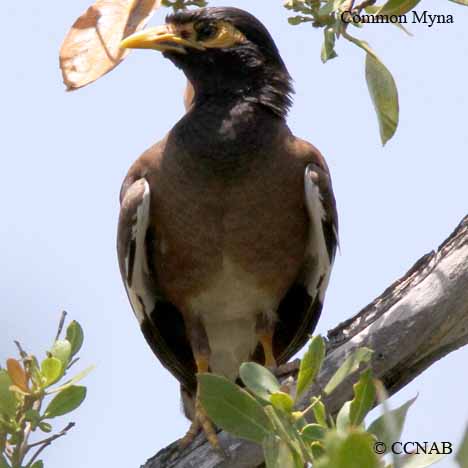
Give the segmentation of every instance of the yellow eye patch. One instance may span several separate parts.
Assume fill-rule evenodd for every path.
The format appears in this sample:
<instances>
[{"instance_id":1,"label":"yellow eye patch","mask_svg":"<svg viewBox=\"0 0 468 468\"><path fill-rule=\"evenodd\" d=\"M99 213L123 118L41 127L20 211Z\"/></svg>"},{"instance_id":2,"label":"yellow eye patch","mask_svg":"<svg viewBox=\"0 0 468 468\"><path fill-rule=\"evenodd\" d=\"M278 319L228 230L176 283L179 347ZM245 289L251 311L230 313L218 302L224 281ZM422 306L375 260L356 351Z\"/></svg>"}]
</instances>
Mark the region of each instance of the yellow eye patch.
<instances>
[{"instance_id":1,"label":"yellow eye patch","mask_svg":"<svg viewBox=\"0 0 468 468\"><path fill-rule=\"evenodd\" d=\"M201 22L176 25L172 24L167 26L182 39L188 40L204 48L229 48L241 43L245 43L247 40L245 36L229 22L221 21L206 23Z\"/></svg>"},{"instance_id":2,"label":"yellow eye patch","mask_svg":"<svg viewBox=\"0 0 468 468\"><path fill-rule=\"evenodd\" d=\"M247 40L243 34L230 23L222 21L215 23L216 33L211 37L201 42L205 48L229 48L241 43L245 43Z\"/></svg>"}]
</instances>

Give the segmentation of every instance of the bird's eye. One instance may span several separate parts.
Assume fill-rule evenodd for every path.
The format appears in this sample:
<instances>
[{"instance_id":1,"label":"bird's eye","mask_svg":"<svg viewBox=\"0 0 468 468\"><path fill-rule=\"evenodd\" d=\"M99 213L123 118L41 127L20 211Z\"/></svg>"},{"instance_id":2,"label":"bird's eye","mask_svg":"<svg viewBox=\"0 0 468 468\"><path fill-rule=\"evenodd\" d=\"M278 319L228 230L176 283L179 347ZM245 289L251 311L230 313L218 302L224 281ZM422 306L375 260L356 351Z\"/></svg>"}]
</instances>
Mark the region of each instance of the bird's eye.
<instances>
[{"instance_id":1,"label":"bird's eye","mask_svg":"<svg viewBox=\"0 0 468 468\"><path fill-rule=\"evenodd\" d=\"M217 26L215 24L207 22L200 22L195 25L195 30L197 34L197 40L202 41L204 41L213 38L216 34L218 30Z\"/></svg>"}]
</instances>

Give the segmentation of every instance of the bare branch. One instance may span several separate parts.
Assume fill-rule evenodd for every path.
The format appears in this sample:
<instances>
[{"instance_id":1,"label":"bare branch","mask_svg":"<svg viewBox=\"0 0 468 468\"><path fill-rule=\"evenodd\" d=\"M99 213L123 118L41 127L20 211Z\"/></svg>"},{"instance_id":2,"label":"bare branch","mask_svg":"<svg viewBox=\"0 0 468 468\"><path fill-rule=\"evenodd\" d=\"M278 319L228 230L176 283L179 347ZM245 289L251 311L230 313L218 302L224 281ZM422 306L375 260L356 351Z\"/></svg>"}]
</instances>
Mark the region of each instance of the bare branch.
<instances>
[{"instance_id":1,"label":"bare branch","mask_svg":"<svg viewBox=\"0 0 468 468\"><path fill-rule=\"evenodd\" d=\"M67 367L67 370L69 370L73 365L77 363L80 359L81 358L77 357L75 358L71 361Z\"/></svg>"},{"instance_id":2,"label":"bare branch","mask_svg":"<svg viewBox=\"0 0 468 468\"><path fill-rule=\"evenodd\" d=\"M14 343L18 349L20 355L22 359L25 359L28 355L24 349L23 348L19 341L15 340Z\"/></svg>"},{"instance_id":3,"label":"bare branch","mask_svg":"<svg viewBox=\"0 0 468 468\"><path fill-rule=\"evenodd\" d=\"M43 440L29 445L27 449L37 446L39 446L38 450L34 454L28 463L26 467L30 467L38 457L43 450L48 446L55 440L66 435L68 431L72 429L76 424L73 422L69 422L63 430L56 434Z\"/></svg>"},{"instance_id":4,"label":"bare branch","mask_svg":"<svg viewBox=\"0 0 468 468\"><path fill-rule=\"evenodd\" d=\"M59 340L65 321L67 314L67 312L66 311L62 311L57 332L55 339L55 341Z\"/></svg>"},{"instance_id":5,"label":"bare branch","mask_svg":"<svg viewBox=\"0 0 468 468\"><path fill-rule=\"evenodd\" d=\"M321 387L332 375L347 355L358 347L367 346L374 350L372 365L375 375L383 381L389 394L393 394L442 357L468 343L468 216L466 216L452 234L438 249L424 256L401 278L388 287L379 297L353 317L342 323L328 333L327 357L317 383ZM223 459L211 449L201 434L185 451L179 451L176 442L164 449L146 463L142 468L239 468L255 468L263 463L262 450L258 445L235 438L221 431L218 438L230 458ZM326 401L327 407L335 413L352 395L352 387L349 381L343 383ZM301 401L301 409L306 408L316 389L312 389ZM297 375L297 364L291 373Z\"/></svg>"}]
</instances>

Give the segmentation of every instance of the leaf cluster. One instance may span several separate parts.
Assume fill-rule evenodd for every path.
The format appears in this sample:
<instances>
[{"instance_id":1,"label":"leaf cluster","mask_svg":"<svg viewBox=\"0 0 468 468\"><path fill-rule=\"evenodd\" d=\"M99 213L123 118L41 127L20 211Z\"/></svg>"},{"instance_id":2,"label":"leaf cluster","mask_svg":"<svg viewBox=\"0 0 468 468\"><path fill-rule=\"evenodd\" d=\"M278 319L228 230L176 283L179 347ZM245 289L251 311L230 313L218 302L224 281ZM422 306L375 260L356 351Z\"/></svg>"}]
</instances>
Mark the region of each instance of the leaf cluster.
<instances>
[{"instance_id":1,"label":"leaf cluster","mask_svg":"<svg viewBox=\"0 0 468 468\"><path fill-rule=\"evenodd\" d=\"M392 75L367 43L349 34L348 25L362 27L362 23L357 23L350 20L353 14L359 14L364 10L370 14L387 14L390 6L393 10L392 14L402 14L415 7L419 0L388 0L383 6L374 6L375 1L365 1L354 7L354 1L346 0L288 0L285 5L286 8L300 14L289 18L289 23L293 25L308 23L317 28L323 29L324 38L321 53L321 59L323 63L338 56L335 50L336 41L341 37L364 50L366 54L365 74L368 87L378 118L381 139L383 144L393 137L398 125L399 115L399 105L397 88Z\"/></svg>"},{"instance_id":2,"label":"leaf cluster","mask_svg":"<svg viewBox=\"0 0 468 468\"><path fill-rule=\"evenodd\" d=\"M370 365L372 350L363 347L349 355L323 388L318 387L317 379L325 357L325 343L319 335L312 339L301 363L296 383L288 381L281 384L269 370L255 363L244 363L239 370L245 389L220 376L209 374L198 374L200 400L208 415L218 426L234 435L262 445L267 468L302 468L306 466L321 468L421 468L431 465L443 457L439 452L428 455L418 454L401 457L395 457L387 452L380 454L375 448L376 442L383 442L388 449L394 441L399 441L408 409L414 402L416 397L393 411L388 408L385 390L382 384L372 376ZM326 398L334 392L342 390L358 371L360 375L353 387L353 398L345 403L335 417L327 408ZM378 401L382 402L383 414L366 427L365 418ZM298 405L312 389L316 390L304 410L298 409Z\"/></svg>"},{"instance_id":3,"label":"leaf cluster","mask_svg":"<svg viewBox=\"0 0 468 468\"><path fill-rule=\"evenodd\" d=\"M30 444L29 438L34 432L52 433L52 419L69 413L81 405L86 396L86 387L75 385L92 370L89 368L67 379L69 370L79 359L77 355L83 344L84 336L82 328L78 322L72 320L66 329L65 338L60 338L65 318L65 312L61 320L56 338L41 362L34 355L26 353L18 342L20 359L11 358L7 359L5 368L0 367L0 468L43 468L43 461L37 459L39 454L56 439L66 434L75 424L70 422L62 431Z\"/></svg>"},{"instance_id":4,"label":"leaf cluster","mask_svg":"<svg viewBox=\"0 0 468 468\"><path fill-rule=\"evenodd\" d=\"M162 0L161 5L166 7L171 8L175 11L182 9L184 9L190 7L204 7L208 4L206 0Z\"/></svg>"},{"instance_id":5,"label":"leaf cluster","mask_svg":"<svg viewBox=\"0 0 468 468\"><path fill-rule=\"evenodd\" d=\"M335 50L336 42L340 37L359 47L366 52L365 75L368 88L378 119L381 140L384 145L394 136L398 125L399 117L399 103L397 87L393 76L368 43L351 35L348 31L349 27L362 28L366 23L381 22L396 26L409 35L412 35L398 22L386 21L384 17L404 15L417 7L421 0L387 0L382 4L376 6L377 0L286 0L285 7L298 14L287 19L291 25L296 25L308 23L314 27L323 29L324 38L321 53L321 59L323 63L338 56ZM452 2L468 6L468 0L451 0ZM363 20L353 21L355 15Z\"/></svg>"},{"instance_id":6,"label":"leaf cluster","mask_svg":"<svg viewBox=\"0 0 468 468\"><path fill-rule=\"evenodd\" d=\"M302 0L285 0L284 7L296 14L288 18L289 23L294 26L307 23L314 27L323 29L323 42L320 55L323 63L339 56L335 49L337 40L342 38L362 49L366 53L365 66L365 77L371 99L376 112L382 144L385 145L394 135L398 126L399 118L399 100L397 86L391 73L367 42L352 35L348 32L349 26L361 29L366 23L383 22L397 27L409 35L411 35L400 23L378 20L388 16L397 16L404 15L417 7L421 0L387 0L376 6L377 0ZM205 6L208 2L204 0L163 0L162 5L176 10L194 6ZM450 0L461 5L468 5L468 0ZM353 16L364 14L362 21L352 21Z\"/></svg>"},{"instance_id":7,"label":"leaf cluster","mask_svg":"<svg viewBox=\"0 0 468 468\"><path fill-rule=\"evenodd\" d=\"M352 28L362 29L367 23L378 22L387 22L377 20L386 15L404 15L418 6L421 0L382 0L382 4L377 5L377 0L285 0L285 7L295 14L288 19L291 25L309 24L315 28L323 29L323 42L321 50L321 58L324 63L338 56L336 49L337 40L342 38L362 49L366 53L365 68L365 77L378 120L381 140L384 145L395 135L399 119L399 99L395 80L390 72L367 42L350 34L348 30ZM113 69L125 59L130 51L120 49L120 41L126 36L145 26L152 14L161 6L177 10L193 7L203 7L208 4L208 0L134 0L130 2L123 0L102 1L96 0L92 7L79 17L66 36L60 51L60 64L65 84L69 90L74 90L93 82ZM467 6L468 0L450 0L454 3ZM365 20L353 21L353 16L364 14ZM401 24L389 22L403 31L410 34Z\"/></svg>"}]
</instances>

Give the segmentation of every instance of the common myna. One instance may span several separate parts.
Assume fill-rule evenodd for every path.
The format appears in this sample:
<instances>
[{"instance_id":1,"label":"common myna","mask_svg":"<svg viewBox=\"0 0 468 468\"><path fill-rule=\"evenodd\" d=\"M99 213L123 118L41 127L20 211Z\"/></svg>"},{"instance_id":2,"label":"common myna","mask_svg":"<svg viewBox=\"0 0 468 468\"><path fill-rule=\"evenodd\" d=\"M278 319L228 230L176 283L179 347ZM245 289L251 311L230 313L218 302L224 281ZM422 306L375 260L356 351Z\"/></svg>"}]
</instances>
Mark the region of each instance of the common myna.
<instances>
[{"instance_id":1,"label":"common myna","mask_svg":"<svg viewBox=\"0 0 468 468\"><path fill-rule=\"evenodd\" d=\"M215 448L219 442L197 398L196 372L213 372L235 380L241 363L252 360L271 367L284 363L302 347L313 331L319 318L337 244L337 214L329 172L323 157L313 145L294 136L285 121L293 93L291 78L267 29L251 14L236 8L205 8L194 10L183 10L168 16L164 26L144 30L124 39L122 47L158 50L185 73L194 90L191 106L164 138L146 151L131 167L123 183L118 231L118 252L120 268L129 299L147 341L161 362L181 383L185 413L193 423L182 444L187 445L202 427Z\"/></svg>"}]
</instances>

